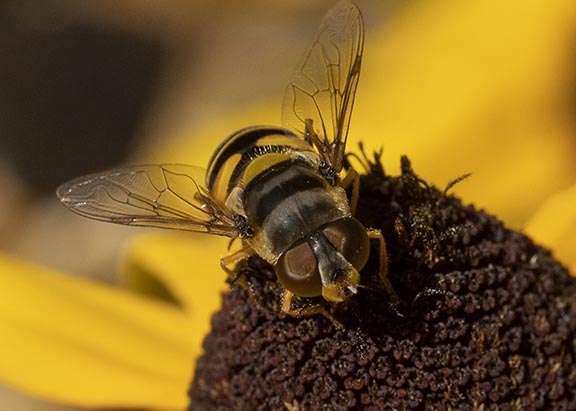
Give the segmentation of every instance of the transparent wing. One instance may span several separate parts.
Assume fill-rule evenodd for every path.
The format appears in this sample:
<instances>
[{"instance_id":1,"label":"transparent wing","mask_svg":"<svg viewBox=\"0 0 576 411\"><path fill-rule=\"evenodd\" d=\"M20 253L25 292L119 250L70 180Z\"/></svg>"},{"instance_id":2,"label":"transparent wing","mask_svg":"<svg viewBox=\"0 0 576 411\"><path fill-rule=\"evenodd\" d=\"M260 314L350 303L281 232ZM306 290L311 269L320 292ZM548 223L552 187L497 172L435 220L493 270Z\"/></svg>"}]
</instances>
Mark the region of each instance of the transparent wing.
<instances>
[{"instance_id":1,"label":"transparent wing","mask_svg":"<svg viewBox=\"0 0 576 411\"><path fill-rule=\"evenodd\" d=\"M322 20L317 36L305 54L303 60L295 72L284 96L282 119L284 126L300 135L304 136L314 144L325 161L338 172L342 169L348 129L360 72L363 47L364 30L361 13L352 2L345 0L337 4Z\"/></svg>"},{"instance_id":2,"label":"transparent wing","mask_svg":"<svg viewBox=\"0 0 576 411\"><path fill-rule=\"evenodd\" d=\"M98 220L127 225L156 227L201 232L234 237L240 234L236 222L237 216L210 196L208 190L197 182L204 180L205 172L202 168L184 165L166 164L129 167L80 177L61 185L57 190L57 195L62 203L71 210L83 216Z\"/></svg>"}]
</instances>

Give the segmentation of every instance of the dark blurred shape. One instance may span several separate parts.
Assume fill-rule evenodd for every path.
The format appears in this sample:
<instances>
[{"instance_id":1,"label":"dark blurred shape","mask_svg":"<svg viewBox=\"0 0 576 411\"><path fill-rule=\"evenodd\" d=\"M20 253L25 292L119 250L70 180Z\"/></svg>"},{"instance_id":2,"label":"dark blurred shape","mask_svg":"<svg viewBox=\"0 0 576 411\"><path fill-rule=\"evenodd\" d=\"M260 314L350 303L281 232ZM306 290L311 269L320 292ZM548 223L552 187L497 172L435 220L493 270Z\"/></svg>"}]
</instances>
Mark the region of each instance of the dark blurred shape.
<instances>
[{"instance_id":1,"label":"dark blurred shape","mask_svg":"<svg viewBox=\"0 0 576 411\"><path fill-rule=\"evenodd\" d=\"M0 159L7 160L28 184L42 194L53 191L57 185L70 178L114 165L124 159L129 149L132 138L151 96L163 54L163 47L155 41L124 32L115 32L99 26L84 18L73 18L53 2L35 5L28 3L8 2L0 5L0 147Z\"/></svg>"}]
</instances>

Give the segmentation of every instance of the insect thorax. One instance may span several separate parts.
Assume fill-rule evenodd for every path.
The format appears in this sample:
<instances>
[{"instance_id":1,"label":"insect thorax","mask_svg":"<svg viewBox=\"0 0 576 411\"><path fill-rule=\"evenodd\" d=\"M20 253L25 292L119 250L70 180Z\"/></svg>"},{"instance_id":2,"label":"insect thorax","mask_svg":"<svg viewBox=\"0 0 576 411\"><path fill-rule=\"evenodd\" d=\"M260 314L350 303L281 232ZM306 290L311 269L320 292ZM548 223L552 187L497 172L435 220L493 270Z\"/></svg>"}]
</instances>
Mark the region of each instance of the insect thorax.
<instances>
[{"instance_id":1,"label":"insect thorax","mask_svg":"<svg viewBox=\"0 0 576 411\"><path fill-rule=\"evenodd\" d=\"M251 127L237 132L226 139L220 146L210 161L207 180L212 195L224 202L233 211L246 217L254 232L254 236L246 241L258 254L271 263L275 263L279 255L296 242L326 223L350 215L347 197L343 189L337 186L332 186L317 169L321 160L313 148L304 140L280 128L272 127Z\"/></svg>"}]
</instances>

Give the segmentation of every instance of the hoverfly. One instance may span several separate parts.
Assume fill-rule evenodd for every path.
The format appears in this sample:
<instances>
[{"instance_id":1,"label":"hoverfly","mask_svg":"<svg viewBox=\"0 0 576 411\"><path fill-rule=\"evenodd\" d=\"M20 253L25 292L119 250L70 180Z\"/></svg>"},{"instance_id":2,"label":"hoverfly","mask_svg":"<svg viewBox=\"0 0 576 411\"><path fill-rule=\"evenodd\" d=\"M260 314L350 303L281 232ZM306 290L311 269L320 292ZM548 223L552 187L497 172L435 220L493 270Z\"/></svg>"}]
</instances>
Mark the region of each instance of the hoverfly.
<instances>
[{"instance_id":1,"label":"hoverfly","mask_svg":"<svg viewBox=\"0 0 576 411\"><path fill-rule=\"evenodd\" d=\"M351 168L344 170L346 139L361 67L364 33L362 15L352 2L345 0L335 6L322 20L317 36L307 50L285 93L282 113L284 128L269 126L248 127L235 132L221 143L210 160L207 170L192 166L171 164L128 167L81 177L61 185L56 192L60 201L71 210L86 217L119 224L177 229L240 238L242 249L221 259L222 267L232 276L228 267L255 253L274 266L277 278L284 288L282 311L292 315L330 314L318 303L296 310L292 308L292 298L321 297L331 303L343 302L356 293L360 282L360 272L370 255L370 237L380 241L380 280L391 296L396 297L387 278L387 257L384 239L380 231L366 228L352 216L358 193L358 174ZM350 184L353 194L350 202L344 189Z\"/></svg>"}]
</instances>

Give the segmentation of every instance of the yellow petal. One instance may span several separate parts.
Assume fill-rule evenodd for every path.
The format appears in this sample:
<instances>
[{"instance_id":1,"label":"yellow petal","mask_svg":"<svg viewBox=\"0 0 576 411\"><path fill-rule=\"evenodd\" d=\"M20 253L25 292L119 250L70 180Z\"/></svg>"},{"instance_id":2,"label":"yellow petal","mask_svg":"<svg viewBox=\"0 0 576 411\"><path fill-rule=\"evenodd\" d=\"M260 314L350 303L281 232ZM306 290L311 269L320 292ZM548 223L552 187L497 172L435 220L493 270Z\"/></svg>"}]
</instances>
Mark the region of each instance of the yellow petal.
<instances>
[{"instance_id":1,"label":"yellow petal","mask_svg":"<svg viewBox=\"0 0 576 411\"><path fill-rule=\"evenodd\" d=\"M538 242L553 250L555 257L567 265L573 274L576 274L576 184L570 188L558 193L550 198L534 215L529 221L524 231Z\"/></svg>"},{"instance_id":2,"label":"yellow petal","mask_svg":"<svg viewBox=\"0 0 576 411\"><path fill-rule=\"evenodd\" d=\"M195 319L195 330L208 330L209 317L219 306L221 301L220 293L228 287L225 282L226 276L219 264L220 259L226 252L229 239L200 234L157 233L137 237L130 245L122 267L124 281L131 288L141 289L151 283L159 282L166 288L176 301L193 314Z\"/></svg>"},{"instance_id":3,"label":"yellow petal","mask_svg":"<svg viewBox=\"0 0 576 411\"><path fill-rule=\"evenodd\" d=\"M186 392L191 377L193 362L199 351L201 335L197 335L190 319L174 307L56 272L0 254L0 334L0 381L24 392L52 401L87 407L113 407L183 409L187 403Z\"/></svg>"},{"instance_id":4,"label":"yellow petal","mask_svg":"<svg viewBox=\"0 0 576 411\"><path fill-rule=\"evenodd\" d=\"M148 147L140 154L139 161L143 163L158 163L167 162L189 164L202 167L206 167L211 156L220 143L229 135L238 130L249 125L268 124L280 125L281 98L265 101L248 103L239 110L219 117L217 121L211 120L186 133L167 140L157 139L150 141Z\"/></svg>"},{"instance_id":5,"label":"yellow petal","mask_svg":"<svg viewBox=\"0 0 576 411\"><path fill-rule=\"evenodd\" d=\"M514 225L520 225L548 195L576 181L576 151L571 129L566 126L568 110L561 107L571 101L566 86L572 76L573 34L576 23L576 4L573 0L531 1L509 1L488 0L461 2L428 1L412 3L386 22L373 38L367 38L364 63L352 121L353 137L357 139L374 139L374 146L383 145L385 165L390 172L396 173L399 155L407 154L413 161L416 172L441 187L460 174L472 172L473 178L456 186L455 190L466 199L487 208Z\"/></svg>"}]
</instances>

